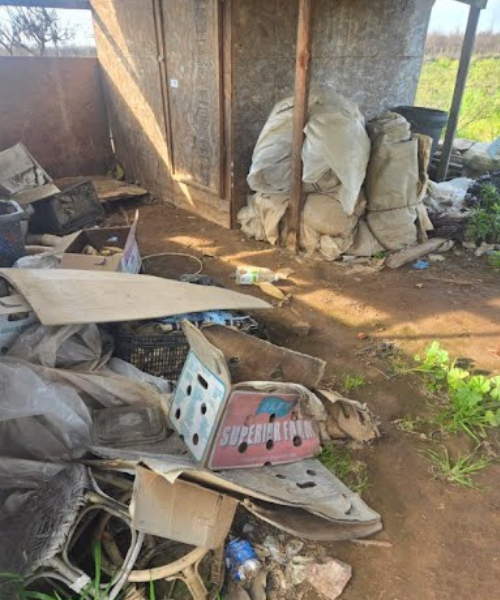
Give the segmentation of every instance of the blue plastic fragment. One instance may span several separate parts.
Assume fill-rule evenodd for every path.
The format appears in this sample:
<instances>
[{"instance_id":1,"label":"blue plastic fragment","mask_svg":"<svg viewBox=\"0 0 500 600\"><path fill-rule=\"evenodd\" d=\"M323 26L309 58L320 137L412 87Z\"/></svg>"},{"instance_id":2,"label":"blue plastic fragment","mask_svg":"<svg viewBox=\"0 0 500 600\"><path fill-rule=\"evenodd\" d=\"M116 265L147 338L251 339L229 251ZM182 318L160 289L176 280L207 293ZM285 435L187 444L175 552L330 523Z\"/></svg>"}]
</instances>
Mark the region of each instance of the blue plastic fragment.
<instances>
[{"instance_id":1,"label":"blue plastic fragment","mask_svg":"<svg viewBox=\"0 0 500 600\"><path fill-rule=\"evenodd\" d=\"M429 268L430 264L428 261L423 260L419 260L417 261L411 265L411 269L412 268L416 270L424 270L428 268Z\"/></svg>"}]
</instances>

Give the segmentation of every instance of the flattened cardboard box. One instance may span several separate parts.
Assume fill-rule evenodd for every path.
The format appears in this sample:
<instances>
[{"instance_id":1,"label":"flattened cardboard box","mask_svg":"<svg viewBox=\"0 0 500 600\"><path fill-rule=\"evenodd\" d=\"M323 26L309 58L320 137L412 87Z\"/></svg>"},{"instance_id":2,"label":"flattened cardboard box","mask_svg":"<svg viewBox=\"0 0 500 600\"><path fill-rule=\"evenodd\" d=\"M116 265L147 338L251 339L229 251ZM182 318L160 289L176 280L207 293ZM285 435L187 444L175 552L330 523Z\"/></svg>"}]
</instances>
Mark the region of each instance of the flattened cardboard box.
<instances>
[{"instance_id":1,"label":"flattened cardboard box","mask_svg":"<svg viewBox=\"0 0 500 600\"><path fill-rule=\"evenodd\" d=\"M141 259L136 237L136 233L139 214L137 210L132 226L85 229L70 237L64 249L59 268L64 269L91 270L121 272L136 274L141 270ZM110 246L122 249L122 252L118 252L110 256L104 256L83 254L84 248L89 245L100 251L105 247Z\"/></svg>"},{"instance_id":2,"label":"flattened cardboard box","mask_svg":"<svg viewBox=\"0 0 500 600\"><path fill-rule=\"evenodd\" d=\"M132 525L138 531L192 545L213 549L219 548L224 542L229 532L238 503L234 498L179 479L172 483L160 475L148 469L137 467L133 497L131 505Z\"/></svg>"},{"instance_id":3,"label":"flattened cardboard box","mask_svg":"<svg viewBox=\"0 0 500 600\"><path fill-rule=\"evenodd\" d=\"M173 427L182 438L191 454L198 464L212 470L250 468L272 464L283 464L313 457L320 450L319 427L314 420L302 414L301 405L312 395L305 387L298 384L267 382L250 382L233 385L228 365L222 352L210 344L200 331L187 322L183 322L183 328L190 345L190 352L186 361L172 401L169 418Z\"/></svg>"}]
</instances>

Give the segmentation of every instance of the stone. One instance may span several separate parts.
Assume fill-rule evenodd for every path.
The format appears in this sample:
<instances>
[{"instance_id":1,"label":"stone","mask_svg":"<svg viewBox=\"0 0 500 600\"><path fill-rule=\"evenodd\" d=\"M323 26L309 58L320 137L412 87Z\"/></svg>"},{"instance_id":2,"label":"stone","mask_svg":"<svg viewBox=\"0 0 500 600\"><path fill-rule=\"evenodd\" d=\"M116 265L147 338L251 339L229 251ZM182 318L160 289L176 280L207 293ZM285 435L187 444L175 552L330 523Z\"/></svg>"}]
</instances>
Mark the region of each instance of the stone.
<instances>
[{"instance_id":1,"label":"stone","mask_svg":"<svg viewBox=\"0 0 500 600\"><path fill-rule=\"evenodd\" d=\"M335 600L340 596L352 576L352 567L348 564L337 559L331 559L324 564L316 563L310 564L307 568L307 579L317 592L329 600Z\"/></svg>"}]
</instances>

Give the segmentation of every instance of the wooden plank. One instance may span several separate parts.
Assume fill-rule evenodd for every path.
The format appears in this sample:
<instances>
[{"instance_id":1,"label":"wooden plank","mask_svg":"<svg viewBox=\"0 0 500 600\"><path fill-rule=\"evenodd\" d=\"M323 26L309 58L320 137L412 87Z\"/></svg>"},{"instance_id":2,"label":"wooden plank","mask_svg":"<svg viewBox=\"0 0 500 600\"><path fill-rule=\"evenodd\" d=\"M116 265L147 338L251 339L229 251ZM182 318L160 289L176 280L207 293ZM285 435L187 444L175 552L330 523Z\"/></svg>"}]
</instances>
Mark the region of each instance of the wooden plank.
<instances>
[{"instance_id":1,"label":"wooden plank","mask_svg":"<svg viewBox=\"0 0 500 600\"><path fill-rule=\"evenodd\" d=\"M299 11L297 37L294 106L293 139L292 146L292 177L291 194L288 215L288 234L287 238L288 246L297 252L300 244L300 219L304 200L302 182L302 149L304 137L303 129L307 120L309 92L312 33L312 18L313 0L299 0Z\"/></svg>"},{"instance_id":2,"label":"wooden plank","mask_svg":"<svg viewBox=\"0 0 500 600\"><path fill-rule=\"evenodd\" d=\"M222 85L224 97L223 134L223 158L224 196L230 203L230 228L238 228L237 215L242 205L237 203L235 192L235 179L233 153L234 149L234 133L233 110L234 95L233 44L233 0L224 0L222 14L222 72L223 76Z\"/></svg>"},{"instance_id":3,"label":"wooden plank","mask_svg":"<svg viewBox=\"0 0 500 600\"><path fill-rule=\"evenodd\" d=\"M473 51L477 28L480 15L481 9L475 6L471 6L469 10L469 15L460 58L459 65L451 107L439 166L437 176L438 180L442 181L446 179L448 168L453 147L453 143L458 123L462 101Z\"/></svg>"},{"instance_id":4,"label":"wooden plank","mask_svg":"<svg viewBox=\"0 0 500 600\"><path fill-rule=\"evenodd\" d=\"M54 183L61 189L73 185L80 182L90 180L94 186L99 200L103 203L112 202L125 199L134 198L140 198L148 194L148 190L137 185L118 180L111 177L103 176L96 176L94 177L80 177L57 179Z\"/></svg>"},{"instance_id":5,"label":"wooden plank","mask_svg":"<svg viewBox=\"0 0 500 600\"><path fill-rule=\"evenodd\" d=\"M112 322L158 318L164 316L211 310L254 310L272 308L267 302L251 296L216 287L200 286L146 275L55 269L48 270L0 269L0 276L6 279L31 306L43 325L55 325Z\"/></svg>"},{"instance_id":6,"label":"wooden plank","mask_svg":"<svg viewBox=\"0 0 500 600\"><path fill-rule=\"evenodd\" d=\"M456 0L462 3L466 4L472 7L476 7L480 9L484 9L487 7L488 1L489 0Z\"/></svg>"},{"instance_id":7,"label":"wooden plank","mask_svg":"<svg viewBox=\"0 0 500 600\"><path fill-rule=\"evenodd\" d=\"M90 0L0 0L0 6L34 7L64 9L91 9Z\"/></svg>"}]
</instances>

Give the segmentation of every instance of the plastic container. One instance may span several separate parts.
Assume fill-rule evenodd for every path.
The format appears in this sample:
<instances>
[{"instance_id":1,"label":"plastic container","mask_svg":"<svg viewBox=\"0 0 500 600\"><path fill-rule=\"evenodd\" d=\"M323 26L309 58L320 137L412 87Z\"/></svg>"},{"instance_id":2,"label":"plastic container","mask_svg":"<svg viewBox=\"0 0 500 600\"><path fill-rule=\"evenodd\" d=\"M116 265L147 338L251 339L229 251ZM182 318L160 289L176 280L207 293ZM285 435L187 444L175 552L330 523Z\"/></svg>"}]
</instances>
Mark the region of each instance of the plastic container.
<instances>
[{"instance_id":1,"label":"plastic container","mask_svg":"<svg viewBox=\"0 0 500 600\"><path fill-rule=\"evenodd\" d=\"M169 324L172 330L150 334L143 334L131 331L127 324L124 328L119 325L114 330L116 356L130 363L142 371L149 374L169 380L175 381L179 378L189 351L189 345L185 336L181 329L181 318L187 318L199 328L209 320L203 320L203 314L191 313L169 323L170 319L165 319L165 325ZM232 315L232 319L223 323L237 328L249 334L259 336L263 333L258 323L248 315L241 315L237 313Z\"/></svg>"},{"instance_id":2,"label":"plastic container","mask_svg":"<svg viewBox=\"0 0 500 600\"><path fill-rule=\"evenodd\" d=\"M0 267L11 267L15 261L26 254L21 224L24 213L23 209L15 202L11 200L0 200Z\"/></svg>"},{"instance_id":3,"label":"plastic container","mask_svg":"<svg viewBox=\"0 0 500 600\"><path fill-rule=\"evenodd\" d=\"M153 443L164 439L167 433L163 417L159 407L141 407L127 406L125 407L113 407L95 411L93 415L93 423L92 436L95 444L112 447L122 447Z\"/></svg>"},{"instance_id":4,"label":"plastic container","mask_svg":"<svg viewBox=\"0 0 500 600\"><path fill-rule=\"evenodd\" d=\"M150 335L144 335L122 331L119 327L115 334L115 352L118 357L130 363L142 371L155 376L164 378L175 382L179 377L189 352L189 345L183 331L175 331Z\"/></svg>"},{"instance_id":5,"label":"plastic container","mask_svg":"<svg viewBox=\"0 0 500 600\"><path fill-rule=\"evenodd\" d=\"M240 539L236 539L227 544L225 551L226 565L231 575L235 581L246 581L253 578L259 571L262 567L255 551L251 545L247 540Z\"/></svg>"},{"instance_id":6,"label":"plastic container","mask_svg":"<svg viewBox=\"0 0 500 600\"><path fill-rule=\"evenodd\" d=\"M422 107L412 106L399 106L392 109L392 111L404 116L410 124L412 132L424 134L429 136L433 139L430 158L431 160L436 150L442 133L448 121L448 113L440 110Z\"/></svg>"},{"instance_id":7,"label":"plastic container","mask_svg":"<svg viewBox=\"0 0 500 600\"><path fill-rule=\"evenodd\" d=\"M251 266L248 267L244 266L238 266L235 275L236 283L240 285L257 285L261 283L272 283L284 278L280 272L274 272L270 269Z\"/></svg>"},{"instance_id":8,"label":"plastic container","mask_svg":"<svg viewBox=\"0 0 500 600\"><path fill-rule=\"evenodd\" d=\"M67 188L50 198L33 203L34 213L30 220L29 231L33 234L41 234L46 233L58 235L66 235L87 227L92 227L102 220L104 211L91 181L83 181Z\"/></svg>"}]
</instances>

